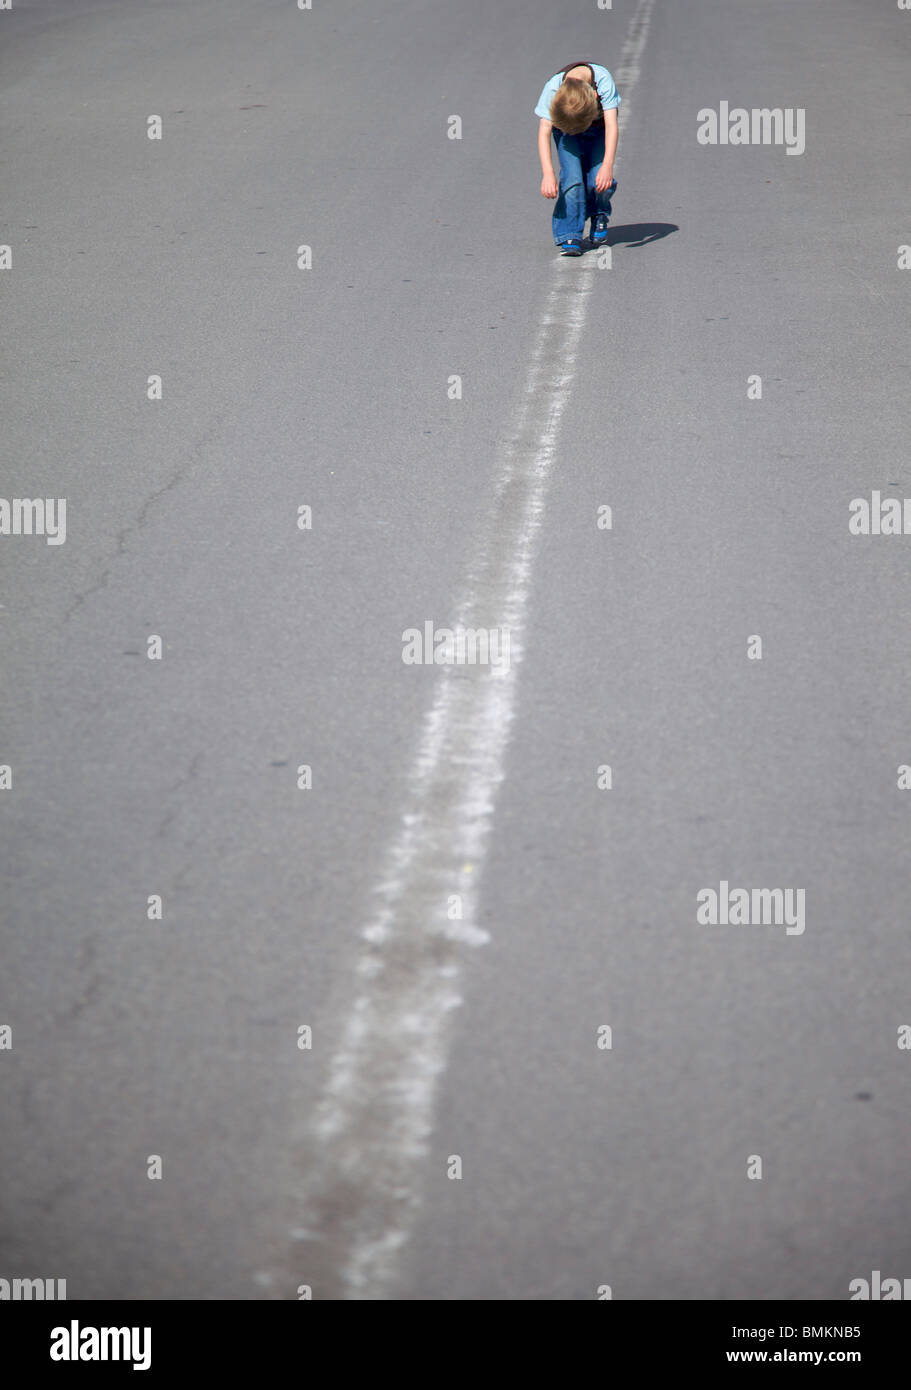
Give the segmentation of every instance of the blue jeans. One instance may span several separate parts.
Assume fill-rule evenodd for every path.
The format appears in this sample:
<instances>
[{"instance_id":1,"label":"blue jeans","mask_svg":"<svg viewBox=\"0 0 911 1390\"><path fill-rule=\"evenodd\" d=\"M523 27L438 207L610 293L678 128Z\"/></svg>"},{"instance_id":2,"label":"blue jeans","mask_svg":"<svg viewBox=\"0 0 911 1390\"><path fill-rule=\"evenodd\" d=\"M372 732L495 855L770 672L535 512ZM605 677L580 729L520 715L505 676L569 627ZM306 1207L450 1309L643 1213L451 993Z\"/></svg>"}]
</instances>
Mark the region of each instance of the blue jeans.
<instances>
[{"instance_id":1,"label":"blue jeans","mask_svg":"<svg viewBox=\"0 0 911 1390\"><path fill-rule=\"evenodd\" d=\"M604 158L604 130L602 126L571 136L554 128L553 133L557 147L560 165L559 191L552 218L554 241L558 246L568 238L582 238L586 219L602 211L610 215L613 188L605 193L597 193L594 186L596 177Z\"/></svg>"}]
</instances>

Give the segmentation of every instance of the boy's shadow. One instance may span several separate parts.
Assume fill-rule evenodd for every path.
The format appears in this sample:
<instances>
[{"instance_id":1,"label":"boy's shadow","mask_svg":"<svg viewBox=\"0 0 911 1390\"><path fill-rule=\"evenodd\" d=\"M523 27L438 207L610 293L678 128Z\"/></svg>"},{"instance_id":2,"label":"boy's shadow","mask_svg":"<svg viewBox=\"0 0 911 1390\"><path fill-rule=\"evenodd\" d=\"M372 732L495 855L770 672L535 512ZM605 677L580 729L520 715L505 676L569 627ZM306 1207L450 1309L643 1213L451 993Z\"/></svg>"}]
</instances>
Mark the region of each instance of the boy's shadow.
<instances>
[{"instance_id":1,"label":"boy's shadow","mask_svg":"<svg viewBox=\"0 0 911 1390\"><path fill-rule=\"evenodd\" d=\"M646 223L621 226L609 226L606 240L598 246L613 246L619 244L631 247L643 247L680 229L676 224L656 223Z\"/></svg>"}]
</instances>

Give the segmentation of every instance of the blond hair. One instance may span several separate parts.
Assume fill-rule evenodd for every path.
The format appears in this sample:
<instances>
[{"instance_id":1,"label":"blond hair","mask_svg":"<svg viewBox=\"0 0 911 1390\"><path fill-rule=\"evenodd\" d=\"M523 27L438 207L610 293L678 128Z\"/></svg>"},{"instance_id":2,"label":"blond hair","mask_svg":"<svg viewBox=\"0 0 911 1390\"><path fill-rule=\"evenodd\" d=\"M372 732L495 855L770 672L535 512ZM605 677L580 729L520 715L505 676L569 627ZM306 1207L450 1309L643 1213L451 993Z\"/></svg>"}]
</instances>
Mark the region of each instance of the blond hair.
<instances>
[{"instance_id":1,"label":"blond hair","mask_svg":"<svg viewBox=\"0 0 911 1390\"><path fill-rule=\"evenodd\" d=\"M565 134L577 134L587 129L597 117L599 109L599 100L595 88L588 82L580 79L566 78L551 101L550 110L550 117L552 124Z\"/></svg>"}]
</instances>

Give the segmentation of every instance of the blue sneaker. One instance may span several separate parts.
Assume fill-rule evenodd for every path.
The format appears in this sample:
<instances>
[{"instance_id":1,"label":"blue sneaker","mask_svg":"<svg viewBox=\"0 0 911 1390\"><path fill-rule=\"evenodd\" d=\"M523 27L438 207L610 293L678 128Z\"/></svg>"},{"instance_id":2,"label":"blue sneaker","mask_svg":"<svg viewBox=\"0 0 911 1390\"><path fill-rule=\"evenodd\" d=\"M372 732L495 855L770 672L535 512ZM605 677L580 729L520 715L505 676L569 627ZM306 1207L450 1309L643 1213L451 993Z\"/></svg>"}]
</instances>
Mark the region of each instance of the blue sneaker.
<instances>
[{"instance_id":1,"label":"blue sneaker","mask_svg":"<svg viewBox=\"0 0 911 1390\"><path fill-rule=\"evenodd\" d=\"M582 244L580 239L574 238L569 238L559 244L558 248L562 255L574 257L581 256L582 252Z\"/></svg>"},{"instance_id":2,"label":"blue sneaker","mask_svg":"<svg viewBox=\"0 0 911 1390\"><path fill-rule=\"evenodd\" d=\"M606 212L600 210L591 221L591 229L590 238L593 245L601 245L607 240L609 218Z\"/></svg>"},{"instance_id":3,"label":"blue sneaker","mask_svg":"<svg viewBox=\"0 0 911 1390\"><path fill-rule=\"evenodd\" d=\"M614 178L606 196L607 207L603 210L597 212L595 216L591 219L590 238L594 245L599 245L606 242L609 217L611 210L611 200L617 188L617 182Z\"/></svg>"}]
</instances>

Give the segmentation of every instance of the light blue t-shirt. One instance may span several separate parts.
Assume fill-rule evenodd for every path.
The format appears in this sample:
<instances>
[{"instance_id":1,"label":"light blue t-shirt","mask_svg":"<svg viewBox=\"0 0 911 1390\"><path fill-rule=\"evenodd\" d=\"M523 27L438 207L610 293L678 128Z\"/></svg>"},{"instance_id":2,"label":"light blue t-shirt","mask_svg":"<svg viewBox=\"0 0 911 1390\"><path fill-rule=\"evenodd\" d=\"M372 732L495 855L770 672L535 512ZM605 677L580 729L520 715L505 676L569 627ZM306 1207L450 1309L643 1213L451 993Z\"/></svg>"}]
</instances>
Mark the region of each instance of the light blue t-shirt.
<instances>
[{"instance_id":1,"label":"light blue t-shirt","mask_svg":"<svg viewBox=\"0 0 911 1390\"><path fill-rule=\"evenodd\" d=\"M621 99L609 69L601 65L590 63L594 75L596 87L604 110L616 109L621 105ZM561 68L545 85L535 110L535 115L550 120L550 103L564 80L564 72ZM576 66L585 66L583 63Z\"/></svg>"}]
</instances>

